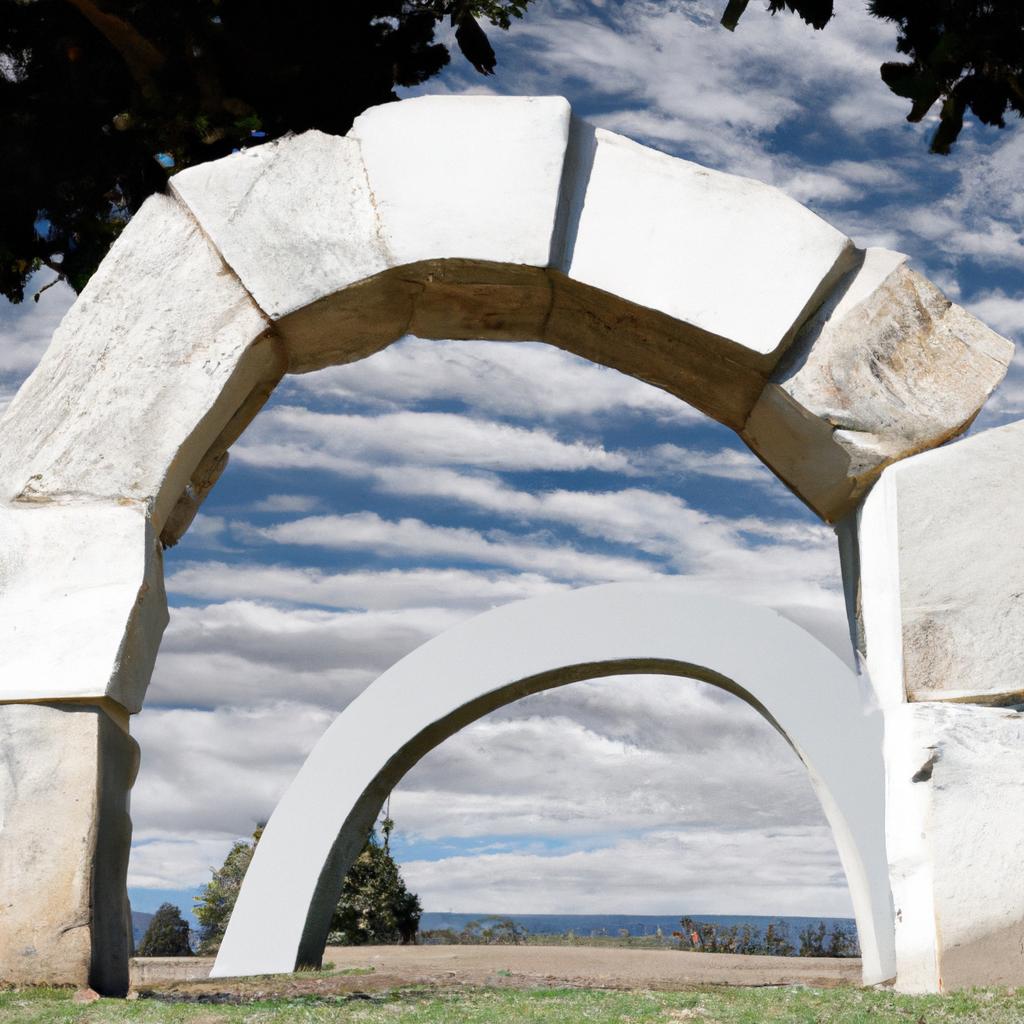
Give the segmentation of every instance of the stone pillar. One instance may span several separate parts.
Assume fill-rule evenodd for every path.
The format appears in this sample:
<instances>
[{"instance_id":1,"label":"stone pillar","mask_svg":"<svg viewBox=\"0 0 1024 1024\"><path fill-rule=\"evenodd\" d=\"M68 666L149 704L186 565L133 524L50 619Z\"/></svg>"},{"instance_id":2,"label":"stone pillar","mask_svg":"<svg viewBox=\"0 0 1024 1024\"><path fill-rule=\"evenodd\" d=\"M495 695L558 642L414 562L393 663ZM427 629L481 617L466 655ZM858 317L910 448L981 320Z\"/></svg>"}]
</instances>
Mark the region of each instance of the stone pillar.
<instances>
[{"instance_id":1,"label":"stone pillar","mask_svg":"<svg viewBox=\"0 0 1024 1024\"><path fill-rule=\"evenodd\" d=\"M138 746L127 732L127 712L114 702L104 698L93 702L0 703L0 982L88 985L104 995L121 995L127 991L132 938L126 879L131 836L128 796L138 768Z\"/></svg>"},{"instance_id":2,"label":"stone pillar","mask_svg":"<svg viewBox=\"0 0 1024 1024\"><path fill-rule=\"evenodd\" d=\"M1024 985L1024 879L1019 868L1024 835L1024 699L1024 423L1015 423L912 457L887 468L853 520L839 529L848 604L856 620L855 637L886 720L887 842L896 924L897 988L907 992L946 991L977 985Z\"/></svg>"},{"instance_id":3,"label":"stone pillar","mask_svg":"<svg viewBox=\"0 0 1024 1024\"><path fill-rule=\"evenodd\" d=\"M1014 709L931 701L894 707L886 714L888 780L887 841L896 918L897 986L901 991L948 991L982 985L1019 986L1024 980L1024 875L1021 871L1021 852L1024 848L1024 714Z\"/></svg>"}]
</instances>

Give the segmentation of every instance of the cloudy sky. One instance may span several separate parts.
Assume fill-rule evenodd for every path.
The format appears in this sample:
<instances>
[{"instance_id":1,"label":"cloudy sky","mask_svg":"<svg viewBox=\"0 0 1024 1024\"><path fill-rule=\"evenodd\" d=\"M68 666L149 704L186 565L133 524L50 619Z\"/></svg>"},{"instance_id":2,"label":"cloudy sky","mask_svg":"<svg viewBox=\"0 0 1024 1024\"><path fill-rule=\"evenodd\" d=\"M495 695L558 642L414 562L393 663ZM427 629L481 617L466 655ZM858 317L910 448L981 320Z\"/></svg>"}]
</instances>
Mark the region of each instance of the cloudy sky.
<instances>
[{"instance_id":1,"label":"cloudy sky","mask_svg":"<svg viewBox=\"0 0 1024 1024\"><path fill-rule=\"evenodd\" d=\"M145 711L132 723L144 756L133 798L135 841L129 881L137 910L171 898L186 907L231 843L268 814L318 736L354 696L392 662L456 621L507 601L612 580L681 574L715 592L791 609L835 645L844 634L834 537L724 429L656 389L537 343L427 342L410 337L362 363L287 380L232 454L231 465L191 531L166 559L172 614ZM428 910L483 912L849 914L848 894L828 828L795 755L750 708L709 687L676 679L634 677L581 684L536 696L492 715L442 745L407 776L393 796L397 853ZM951 158L927 154L931 124L912 126L878 77L878 65L893 56L895 30L866 16L861 0L840 0L837 20L823 34L752 5L734 36L716 26L725 0L615 3L585 0L538 0L526 20L497 38L499 75L484 81L455 54L451 69L424 91L566 95L582 116L667 152L777 184L863 244L901 249L948 293L1010 338L1024 339L1024 193L1018 189L1024 133L967 127ZM71 297L54 287L37 304L0 308L0 406L30 372ZM1024 403L1024 374L1016 364L976 429L1017 418Z\"/></svg>"}]
</instances>

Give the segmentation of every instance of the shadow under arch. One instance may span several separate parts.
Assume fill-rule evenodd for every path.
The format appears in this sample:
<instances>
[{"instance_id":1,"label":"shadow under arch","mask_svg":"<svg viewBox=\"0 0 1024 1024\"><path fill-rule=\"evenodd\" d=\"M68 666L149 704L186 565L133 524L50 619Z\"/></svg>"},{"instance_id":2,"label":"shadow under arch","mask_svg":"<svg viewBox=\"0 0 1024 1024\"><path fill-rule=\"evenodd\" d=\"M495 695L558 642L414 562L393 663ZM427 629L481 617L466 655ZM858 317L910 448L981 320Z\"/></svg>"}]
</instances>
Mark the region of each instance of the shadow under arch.
<instances>
[{"instance_id":1,"label":"shadow under arch","mask_svg":"<svg viewBox=\"0 0 1024 1024\"><path fill-rule=\"evenodd\" d=\"M387 670L344 710L318 742L268 821L241 890L211 976L284 972L319 963L344 875L360 852L386 796L410 768L445 739L487 713L527 695L585 679L622 674L661 674L696 678L728 690L754 707L780 732L804 763L831 827L851 892L863 954L863 982L870 985L895 976L893 912L886 854L882 716L869 697L866 683L809 633L773 610L701 594L670 581L608 584L510 604L476 616L429 641Z\"/></svg>"}]
</instances>

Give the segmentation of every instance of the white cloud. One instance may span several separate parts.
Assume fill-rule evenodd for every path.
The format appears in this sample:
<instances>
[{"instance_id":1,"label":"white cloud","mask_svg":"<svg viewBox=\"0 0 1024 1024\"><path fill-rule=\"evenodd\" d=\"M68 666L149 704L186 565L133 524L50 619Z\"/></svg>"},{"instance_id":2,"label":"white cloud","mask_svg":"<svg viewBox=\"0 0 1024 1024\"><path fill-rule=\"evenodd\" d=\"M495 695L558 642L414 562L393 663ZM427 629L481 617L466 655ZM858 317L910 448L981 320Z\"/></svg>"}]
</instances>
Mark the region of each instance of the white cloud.
<instances>
[{"instance_id":1,"label":"white cloud","mask_svg":"<svg viewBox=\"0 0 1024 1024\"><path fill-rule=\"evenodd\" d=\"M47 284L54 278L53 272L45 271L34 275L28 283L25 300L16 306L0 298L0 381L6 379L13 384L18 384L34 369L46 348L55 329L76 296L70 287L62 283L44 291L37 303L32 300L33 293Z\"/></svg>"},{"instance_id":2,"label":"white cloud","mask_svg":"<svg viewBox=\"0 0 1024 1024\"><path fill-rule=\"evenodd\" d=\"M314 495L286 494L271 494L251 505L251 510L255 512L286 513L303 513L312 511L321 505L321 499Z\"/></svg>"},{"instance_id":3,"label":"white cloud","mask_svg":"<svg viewBox=\"0 0 1024 1024\"><path fill-rule=\"evenodd\" d=\"M629 459L633 468L651 475L670 474L705 476L765 485L771 487L780 487L778 481L767 467L749 451L733 448L723 448L713 451L690 448L666 443L632 454Z\"/></svg>"},{"instance_id":4,"label":"white cloud","mask_svg":"<svg viewBox=\"0 0 1024 1024\"><path fill-rule=\"evenodd\" d=\"M636 676L576 684L521 700L481 720L440 745L407 775L395 792L391 808L399 823L407 877L430 909L644 912L847 913L842 880L829 835L804 769L787 745L756 712L731 695L692 681ZM133 855L132 884L172 888L202 884L232 837L246 836L268 814L334 713L291 701L262 709L176 710L146 709L135 724L145 755L132 801L138 845ZM416 853L426 845L459 849L461 855L428 862ZM487 860L466 851L498 844L507 851ZM602 872L606 875L605 895L591 900ZM543 857L533 851L538 844L556 849ZM702 891L710 901L698 907L691 900Z\"/></svg>"},{"instance_id":5,"label":"white cloud","mask_svg":"<svg viewBox=\"0 0 1024 1024\"><path fill-rule=\"evenodd\" d=\"M210 881L211 869L221 866L235 838L223 838L181 839L165 836L163 832L151 839L141 838L136 828L136 838L133 843L128 878L128 887L136 887L175 890L202 885Z\"/></svg>"},{"instance_id":6,"label":"white cloud","mask_svg":"<svg viewBox=\"0 0 1024 1024\"><path fill-rule=\"evenodd\" d=\"M188 562L172 571L166 580L169 594L212 600L243 599L316 605L337 608L376 610L392 610L410 607L461 607L480 610L511 601L565 590L566 586L535 573L511 573L449 568L422 568L326 573L319 569L280 565L241 564L231 565L215 561Z\"/></svg>"},{"instance_id":7,"label":"white cloud","mask_svg":"<svg viewBox=\"0 0 1024 1024\"><path fill-rule=\"evenodd\" d=\"M540 428L529 428L449 413L404 412L370 416L317 413L301 407L284 406L266 412L234 450L235 461L262 469L315 469L343 477L368 479L380 491L392 494L436 496L477 503L475 499L502 487L496 472L570 472L594 470L628 476L701 476L762 484L781 498L786 492L763 463L746 450L726 446L713 450L663 443L647 448L610 450L594 441L565 441ZM321 502L307 496L275 495L252 506L255 511L309 511ZM460 467L470 471L459 472L441 467Z\"/></svg>"},{"instance_id":8,"label":"white cloud","mask_svg":"<svg viewBox=\"0 0 1024 1024\"><path fill-rule=\"evenodd\" d=\"M562 417L605 419L622 412L681 422L704 422L703 415L657 387L544 344L471 341L427 341L409 337L362 361L288 379L287 386L293 393L386 408L406 408L440 400L457 402L486 415L548 421Z\"/></svg>"},{"instance_id":9,"label":"white cloud","mask_svg":"<svg viewBox=\"0 0 1024 1024\"><path fill-rule=\"evenodd\" d=\"M418 608L372 611L329 611L320 609L275 607L254 601L234 600L205 606L173 608L148 696L151 705L214 707L221 705L267 705L286 699L320 704L339 710L369 682L393 663L469 613L467 609Z\"/></svg>"},{"instance_id":10,"label":"white cloud","mask_svg":"<svg viewBox=\"0 0 1024 1024\"><path fill-rule=\"evenodd\" d=\"M251 531L273 542L349 550L371 550L379 556L431 559L442 558L458 562L473 562L495 566L504 566L544 573L560 579L598 581L641 578L656 574L655 568L641 560L587 552L551 542L536 536L512 536L493 531L487 535L470 528L437 526L412 518L390 521L368 511L340 516L313 516L261 529L250 527Z\"/></svg>"},{"instance_id":11,"label":"white cloud","mask_svg":"<svg viewBox=\"0 0 1024 1024\"><path fill-rule=\"evenodd\" d=\"M249 835L257 822L266 820L307 754L334 717L332 712L292 702L258 709L222 709L215 711L148 708L133 720L133 731L143 751L139 775L132 796L132 816L136 841L160 839L218 840ZM177 889L209 880L209 872L183 847L174 871L173 848L166 847L160 852L164 862L162 886L154 880L136 883ZM155 864L142 865L154 874ZM133 852L133 874L138 870Z\"/></svg>"},{"instance_id":12,"label":"white cloud","mask_svg":"<svg viewBox=\"0 0 1024 1024\"><path fill-rule=\"evenodd\" d=\"M994 289L979 294L966 303L968 309L992 328L1006 335L1024 335L1024 294L1009 295L1001 289Z\"/></svg>"},{"instance_id":13,"label":"white cloud","mask_svg":"<svg viewBox=\"0 0 1024 1024\"><path fill-rule=\"evenodd\" d=\"M852 907L828 830L775 830L768 833L753 829L734 832L714 830L659 832L621 840L612 845L558 855L530 853L497 853L405 862L402 870L411 888L418 892L426 907L437 910L476 913L485 911L538 913L586 913L793 915L818 916L852 916Z\"/></svg>"},{"instance_id":14,"label":"white cloud","mask_svg":"<svg viewBox=\"0 0 1024 1024\"><path fill-rule=\"evenodd\" d=\"M416 412L410 411L370 416L318 413L301 407L279 406L264 413L235 450L237 459L255 466L323 469L347 475L362 475L382 460L401 460L423 465L456 464L504 471L568 471L590 469L621 473L629 468L624 454L607 451L601 444L561 440L544 428L530 428L450 413Z\"/></svg>"}]
</instances>

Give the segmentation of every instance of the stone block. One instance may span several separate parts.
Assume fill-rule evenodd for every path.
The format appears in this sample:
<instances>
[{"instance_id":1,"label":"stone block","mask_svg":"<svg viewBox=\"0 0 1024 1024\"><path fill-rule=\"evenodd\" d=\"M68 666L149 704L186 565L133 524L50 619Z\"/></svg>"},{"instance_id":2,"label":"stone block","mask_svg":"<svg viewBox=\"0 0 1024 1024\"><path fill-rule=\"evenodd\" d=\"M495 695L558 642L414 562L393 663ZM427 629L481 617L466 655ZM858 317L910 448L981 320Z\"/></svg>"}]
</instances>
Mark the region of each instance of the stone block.
<instances>
[{"instance_id":1,"label":"stone block","mask_svg":"<svg viewBox=\"0 0 1024 1024\"><path fill-rule=\"evenodd\" d=\"M1024 885L1021 881L1020 854L1024 839L1024 715L1013 709L930 702L891 708L886 714L887 800L887 836L896 920L897 987L904 991L951 991L969 986L1024 985Z\"/></svg>"},{"instance_id":2,"label":"stone block","mask_svg":"<svg viewBox=\"0 0 1024 1024\"><path fill-rule=\"evenodd\" d=\"M1024 519L1017 513L1024 501L1024 421L983 432L888 467L864 503L859 524L859 586L867 658L873 680L884 687L884 701L952 699L1006 703L1024 699Z\"/></svg>"},{"instance_id":3,"label":"stone block","mask_svg":"<svg viewBox=\"0 0 1024 1024\"><path fill-rule=\"evenodd\" d=\"M15 984L50 984L87 985L106 995L122 995L128 988L128 961L131 951L130 915L125 884L131 829L127 799L138 765L138 745L98 705L70 704L0 704L0 750L4 751L0 776L0 982Z\"/></svg>"},{"instance_id":4,"label":"stone block","mask_svg":"<svg viewBox=\"0 0 1024 1024\"><path fill-rule=\"evenodd\" d=\"M430 96L372 108L357 118L348 136L359 141L381 227L381 235L394 266L434 259L455 258L548 267L554 239L570 114L568 101L558 97Z\"/></svg>"},{"instance_id":5,"label":"stone block","mask_svg":"<svg viewBox=\"0 0 1024 1024\"><path fill-rule=\"evenodd\" d=\"M602 365L609 366L665 390L735 430L740 430L765 385L766 373L763 358L726 339L677 320L659 311L631 303L552 271L552 306L544 327L543 340Z\"/></svg>"},{"instance_id":6,"label":"stone block","mask_svg":"<svg viewBox=\"0 0 1024 1024\"><path fill-rule=\"evenodd\" d=\"M854 247L848 238L779 190L756 181L715 171L659 152L602 129L575 122L570 164L576 168L569 203L564 270L572 279L665 314L761 355L777 353L850 265Z\"/></svg>"},{"instance_id":7,"label":"stone block","mask_svg":"<svg viewBox=\"0 0 1024 1024\"><path fill-rule=\"evenodd\" d=\"M189 209L263 311L275 320L316 300L387 269L390 264L380 232L376 212L357 140L310 131L187 169L171 178L171 189Z\"/></svg>"},{"instance_id":8,"label":"stone block","mask_svg":"<svg viewBox=\"0 0 1024 1024\"><path fill-rule=\"evenodd\" d=\"M60 698L112 698L132 712L140 710L167 618L161 552L142 503L82 504L0 506L0 701Z\"/></svg>"},{"instance_id":9,"label":"stone block","mask_svg":"<svg viewBox=\"0 0 1024 1024\"><path fill-rule=\"evenodd\" d=\"M813 508L832 522L848 514L886 464L938 445L964 431L1006 373L1014 346L950 301L931 283L904 265L905 256L882 249L869 249L804 327L784 357L744 428L743 438Z\"/></svg>"},{"instance_id":10,"label":"stone block","mask_svg":"<svg viewBox=\"0 0 1024 1024\"><path fill-rule=\"evenodd\" d=\"M192 473L252 391L284 372L283 355L275 338L265 335L266 319L185 209L170 197L152 196L132 219L58 328L36 371L28 378L0 420L0 501L37 502L62 497L153 501L153 517L158 531L188 484Z\"/></svg>"}]
</instances>

